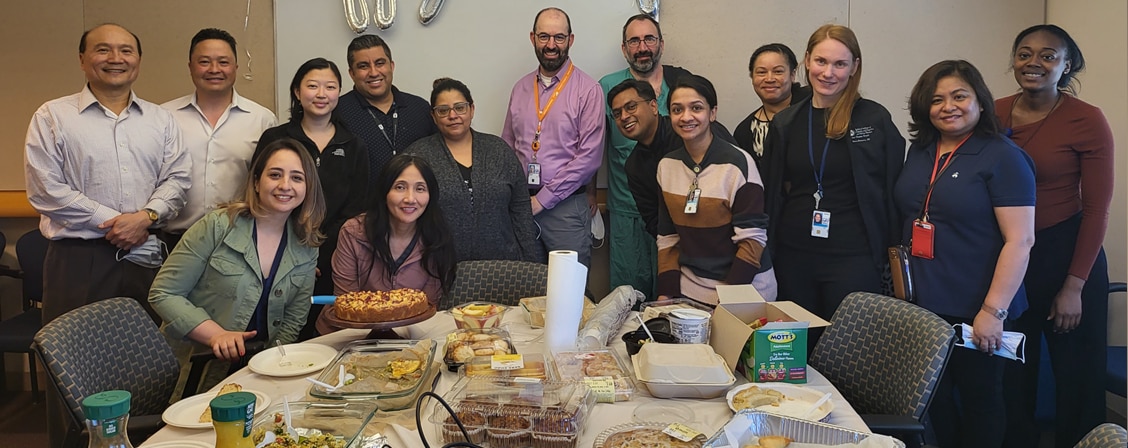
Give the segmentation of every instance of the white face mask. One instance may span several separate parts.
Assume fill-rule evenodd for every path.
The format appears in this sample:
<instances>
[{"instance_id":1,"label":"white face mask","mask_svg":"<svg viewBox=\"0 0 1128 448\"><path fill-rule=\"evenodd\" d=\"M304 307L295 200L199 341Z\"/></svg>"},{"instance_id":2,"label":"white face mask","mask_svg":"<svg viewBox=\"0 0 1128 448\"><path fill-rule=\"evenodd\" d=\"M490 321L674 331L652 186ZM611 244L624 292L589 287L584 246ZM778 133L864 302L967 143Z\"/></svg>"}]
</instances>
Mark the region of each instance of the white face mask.
<instances>
[{"instance_id":1,"label":"white face mask","mask_svg":"<svg viewBox=\"0 0 1128 448\"><path fill-rule=\"evenodd\" d=\"M116 256L118 262L125 260L146 268L160 268L162 265L168 251L166 244L151 233L146 242L139 246L135 247L123 256L121 248L117 251Z\"/></svg>"},{"instance_id":2,"label":"white face mask","mask_svg":"<svg viewBox=\"0 0 1128 448\"><path fill-rule=\"evenodd\" d=\"M999 347L991 352L992 354L1014 360L1024 363L1025 340L1026 336L1022 332L1002 331L1002 342ZM956 336L955 344L958 346L979 351L972 338L973 327L969 324L955 324Z\"/></svg>"}]
</instances>

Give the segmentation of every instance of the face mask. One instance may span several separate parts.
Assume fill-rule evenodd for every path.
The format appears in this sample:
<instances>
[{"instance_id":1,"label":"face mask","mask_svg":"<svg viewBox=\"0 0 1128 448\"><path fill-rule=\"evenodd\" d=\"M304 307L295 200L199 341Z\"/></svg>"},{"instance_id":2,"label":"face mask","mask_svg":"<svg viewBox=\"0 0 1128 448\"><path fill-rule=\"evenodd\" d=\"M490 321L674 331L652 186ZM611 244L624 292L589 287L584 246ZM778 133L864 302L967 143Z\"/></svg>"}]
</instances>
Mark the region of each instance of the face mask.
<instances>
[{"instance_id":1,"label":"face mask","mask_svg":"<svg viewBox=\"0 0 1128 448\"><path fill-rule=\"evenodd\" d=\"M121 261L125 260L146 268L160 268L168 251L166 244L151 233L145 243L130 250L123 256L123 251L119 249L116 254L117 261Z\"/></svg>"},{"instance_id":2,"label":"face mask","mask_svg":"<svg viewBox=\"0 0 1128 448\"><path fill-rule=\"evenodd\" d=\"M991 352L991 354L1018 361L1024 363L1025 336L1022 332L1002 331L1002 342L999 347ZM973 341L972 337L973 327L969 324L957 324L953 326L956 331L956 345L962 347L978 351L979 349Z\"/></svg>"}]
</instances>

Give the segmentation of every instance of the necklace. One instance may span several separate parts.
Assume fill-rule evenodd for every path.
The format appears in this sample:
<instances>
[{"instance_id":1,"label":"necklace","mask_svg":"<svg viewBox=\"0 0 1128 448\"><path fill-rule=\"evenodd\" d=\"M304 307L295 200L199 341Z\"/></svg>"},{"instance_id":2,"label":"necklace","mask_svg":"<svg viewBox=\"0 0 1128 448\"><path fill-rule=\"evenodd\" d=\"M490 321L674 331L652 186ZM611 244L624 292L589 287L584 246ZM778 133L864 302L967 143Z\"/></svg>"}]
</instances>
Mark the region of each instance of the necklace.
<instances>
[{"instance_id":1,"label":"necklace","mask_svg":"<svg viewBox=\"0 0 1128 448\"><path fill-rule=\"evenodd\" d=\"M1058 96L1053 105L1043 118L1040 121L1028 138L1021 144L1015 143L1021 148L1025 148L1034 138L1041 129L1052 113L1055 111L1065 94L1059 92ZM1008 115L1005 130L1005 135L1009 137L1013 136L1014 131L1011 126L1013 122L1013 113L1018 102L1022 97L1021 93L1020 95L1011 105Z\"/></svg>"}]
</instances>

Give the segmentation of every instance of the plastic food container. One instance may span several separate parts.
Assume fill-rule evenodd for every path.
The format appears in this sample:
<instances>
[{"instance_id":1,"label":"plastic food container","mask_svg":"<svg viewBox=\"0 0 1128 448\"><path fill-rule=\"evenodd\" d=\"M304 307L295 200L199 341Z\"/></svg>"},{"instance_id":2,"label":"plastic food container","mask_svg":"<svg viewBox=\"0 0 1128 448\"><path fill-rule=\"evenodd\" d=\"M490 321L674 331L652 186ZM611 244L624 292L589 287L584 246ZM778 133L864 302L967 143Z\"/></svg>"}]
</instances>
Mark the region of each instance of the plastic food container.
<instances>
[{"instance_id":1,"label":"plastic food container","mask_svg":"<svg viewBox=\"0 0 1128 448\"><path fill-rule=\"evenodd\" d=\"M711 314L714 310L710 307L690 299L679 298L660 301L644 302L640 307L640 313L645 322L657 317L667 317L670 311L678 309L693 309L705 311Z\"/></svg>"},{"instance_id":2,"label":"plastic food container","mask_svg":"<svg viewBox=\"0 0 1128 448\"><path fill-rule=\"evenodd\" d=\"M622 339L626 346L627 353L632 356L637 354L643 345L645 340L649 339L649 335L640 328L634 331L623 334ZM673 344L677 341L672 334L666 332L650 330L655 340L651 342L668 343Z\"/></svg>"},{"instance_id":3,"label":"plastic food container","mask_svg":"<svg viewBox=\"0 0 1128 448\"><path fill-rule=\"evenodd\" d=\"M655 422L633 422L617 425L607 428L598 435L593 444L593 448L618 448L625 446L613 438L618 434L629 432L636 441L634 445L628 446L670 446L671 443L678 442L678 446L689 447L701 447L703 443L701 436L688 442L681 442L662 432L668 425L667 423Z\"/></svg>"},{"instance_id":4,"label":"plastic food container","mask_svg":"<svg viewBox=\"0 0 1128 448\"><path fill-rule=\"evenodd\" d=\"M541 328L545 326L546 300L546 296L538 296L520 299L520 304L525 313L529 325L534 328ZM591 314L595 309L596 305L586 298L585 297L579 326L582 327L587 321Z\"/></svg>"},{"instance_id":5,"label":"plastic food container","mask_svg":"<svg viewBox=\"0 0 1128 448\"><path fill-rule=\"evenodd\" d=\"M491 356L495 354L511 354L516 353L510 334L506 330L499 328L491 328L487 329L463 329L457 330L447 335L443 361L451 372L457 372L462 365L476 356Z\"/></svg>"},{"instance_id":6,"label":"plastic food container","mask_svg":"<svg viewBox=\"0 0 1128 448\"><path fill-rule=\"evenodd\" d=\"M889 436L865 433L837 426L756 411L744 410L734 415L726 425L705 442L706 448L739 448L748 444L758 437L768 435L781 435L792 439L795 443L830 445L854 444L872 439L881 447L894 448L904 448L904 443Z\"/></svg>"},{"instance_id":7,"label":"plastic food container","mask_svg":"<svg viewBox=\"0 0 1128 448\"><path fill-rule=\"evenodd\" d=\"M552 448L575 448L595 399L586 385L579 383L544 382L527 382L511 379L473 377L461 379L443 399L449 403L463 425L472 443L495 448L541 447ZM436 402L430 420L439 430L443 444L466 440L446 409Z\"/></svg>"},{"instance_id":8,"label":"plastic food container","mask_svg":"<svg viewBox=\"0 0 1128 448\"><path fill-rule=\"evenodd\" d=\"M526 378L544 381L554 381L558 379L552 367L552 362L540 353L521 354L524 366L518 369L506 370L493 369L493 356L476 356L461 367L459 371L462 376L471 377L479 376L503 378Z\"/></svg>"},{"instance_id":9,"label":"plastic food container","mask_svg":"<svg viewBox=\"0 0 1128 448\"><path fill-rule=\"evenodd\" d=\"M361 340L350 343L343 348L338 355L318 376L317 380L330 384L338 383L339 366L345 366L346 372L356 377L353 381L340 389L330 390L318 385L311 386L309 394L317 398L347 400L374 400L381 410L397 410L411 407L423 384L437 373L433 370L437 364L435 358L437 344L430 339L420 340Z\"/></svg>"},{"instance_id":10,"label":"plastic food container","mask_svg":"<svg viewBox=\"0 0 1128 448\"><path fill-rule=\"evenodd\" d=\"M289 406L291 417L291 423L300 436L308 434L310 430L316 430L345 442L345 446L349 446L361 435L364 428L369 422L377 408L375 404L370 402L290 402ZM283 426L283 404L279 403L270 407L255 419L251 437L257 444L266 432Z\"/></svg>"},{"instance_id":11,"label":"plastic food container","mask_svg":"<svg viewBox=\"0 0 1128 448\"><path fill-rule=\"evenodd\" d=\"M505 313L509 307L501 304L480 301L478 302L469 302L457 307L454 307L450 310L458 329L478 329L498 327L500 325Z\"/></svg>"},{"instance_id":12,"label":"plastic food container","mask_svg":"<svg viewBox=\"0 0 1128 448\"><path fill-rule=\"evenodd\" d=\"M629 401L634 395L635 387L628 369L619 357L609 350L561 352L554 354L555 367L560 380L582 382L589 378L600 377L608 377L613 383L613 389L606 392L595 390L596 400L602 402Z\"/></svg>"},{"instance_id":13,"label":"plastic food container","mask_svg":"<svg viewBox=\"0 0 1128 448\"><path fill-rule=\"evenodd\" d=\"M643 345L638 354L632 357L638 379L642 381L672 383L714 384L730 382L733 376L725 361L708 344L677 344L649 343Z\"/></svg>"}]
</instances>

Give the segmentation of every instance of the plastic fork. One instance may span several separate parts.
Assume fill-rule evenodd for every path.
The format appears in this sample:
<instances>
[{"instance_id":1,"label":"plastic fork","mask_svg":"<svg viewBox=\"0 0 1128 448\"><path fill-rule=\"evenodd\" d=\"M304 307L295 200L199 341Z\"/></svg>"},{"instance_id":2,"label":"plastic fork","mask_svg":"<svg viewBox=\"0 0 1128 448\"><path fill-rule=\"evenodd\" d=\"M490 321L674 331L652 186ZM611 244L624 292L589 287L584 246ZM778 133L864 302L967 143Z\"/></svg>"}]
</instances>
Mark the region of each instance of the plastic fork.
<instances>
[{"instance_id":1,"label":"plastic fork","mask_svg":"<svg viewBox=\"0 0 1128 448\"><path fill-rule=\"evenodd\" d=\"M281 357L279 361L279 367L288 367L292 365L292 362L286 359L286 353L283 345L278 338L276 341L276 345L279 350Z\"/></svg>"}]
</instances>

